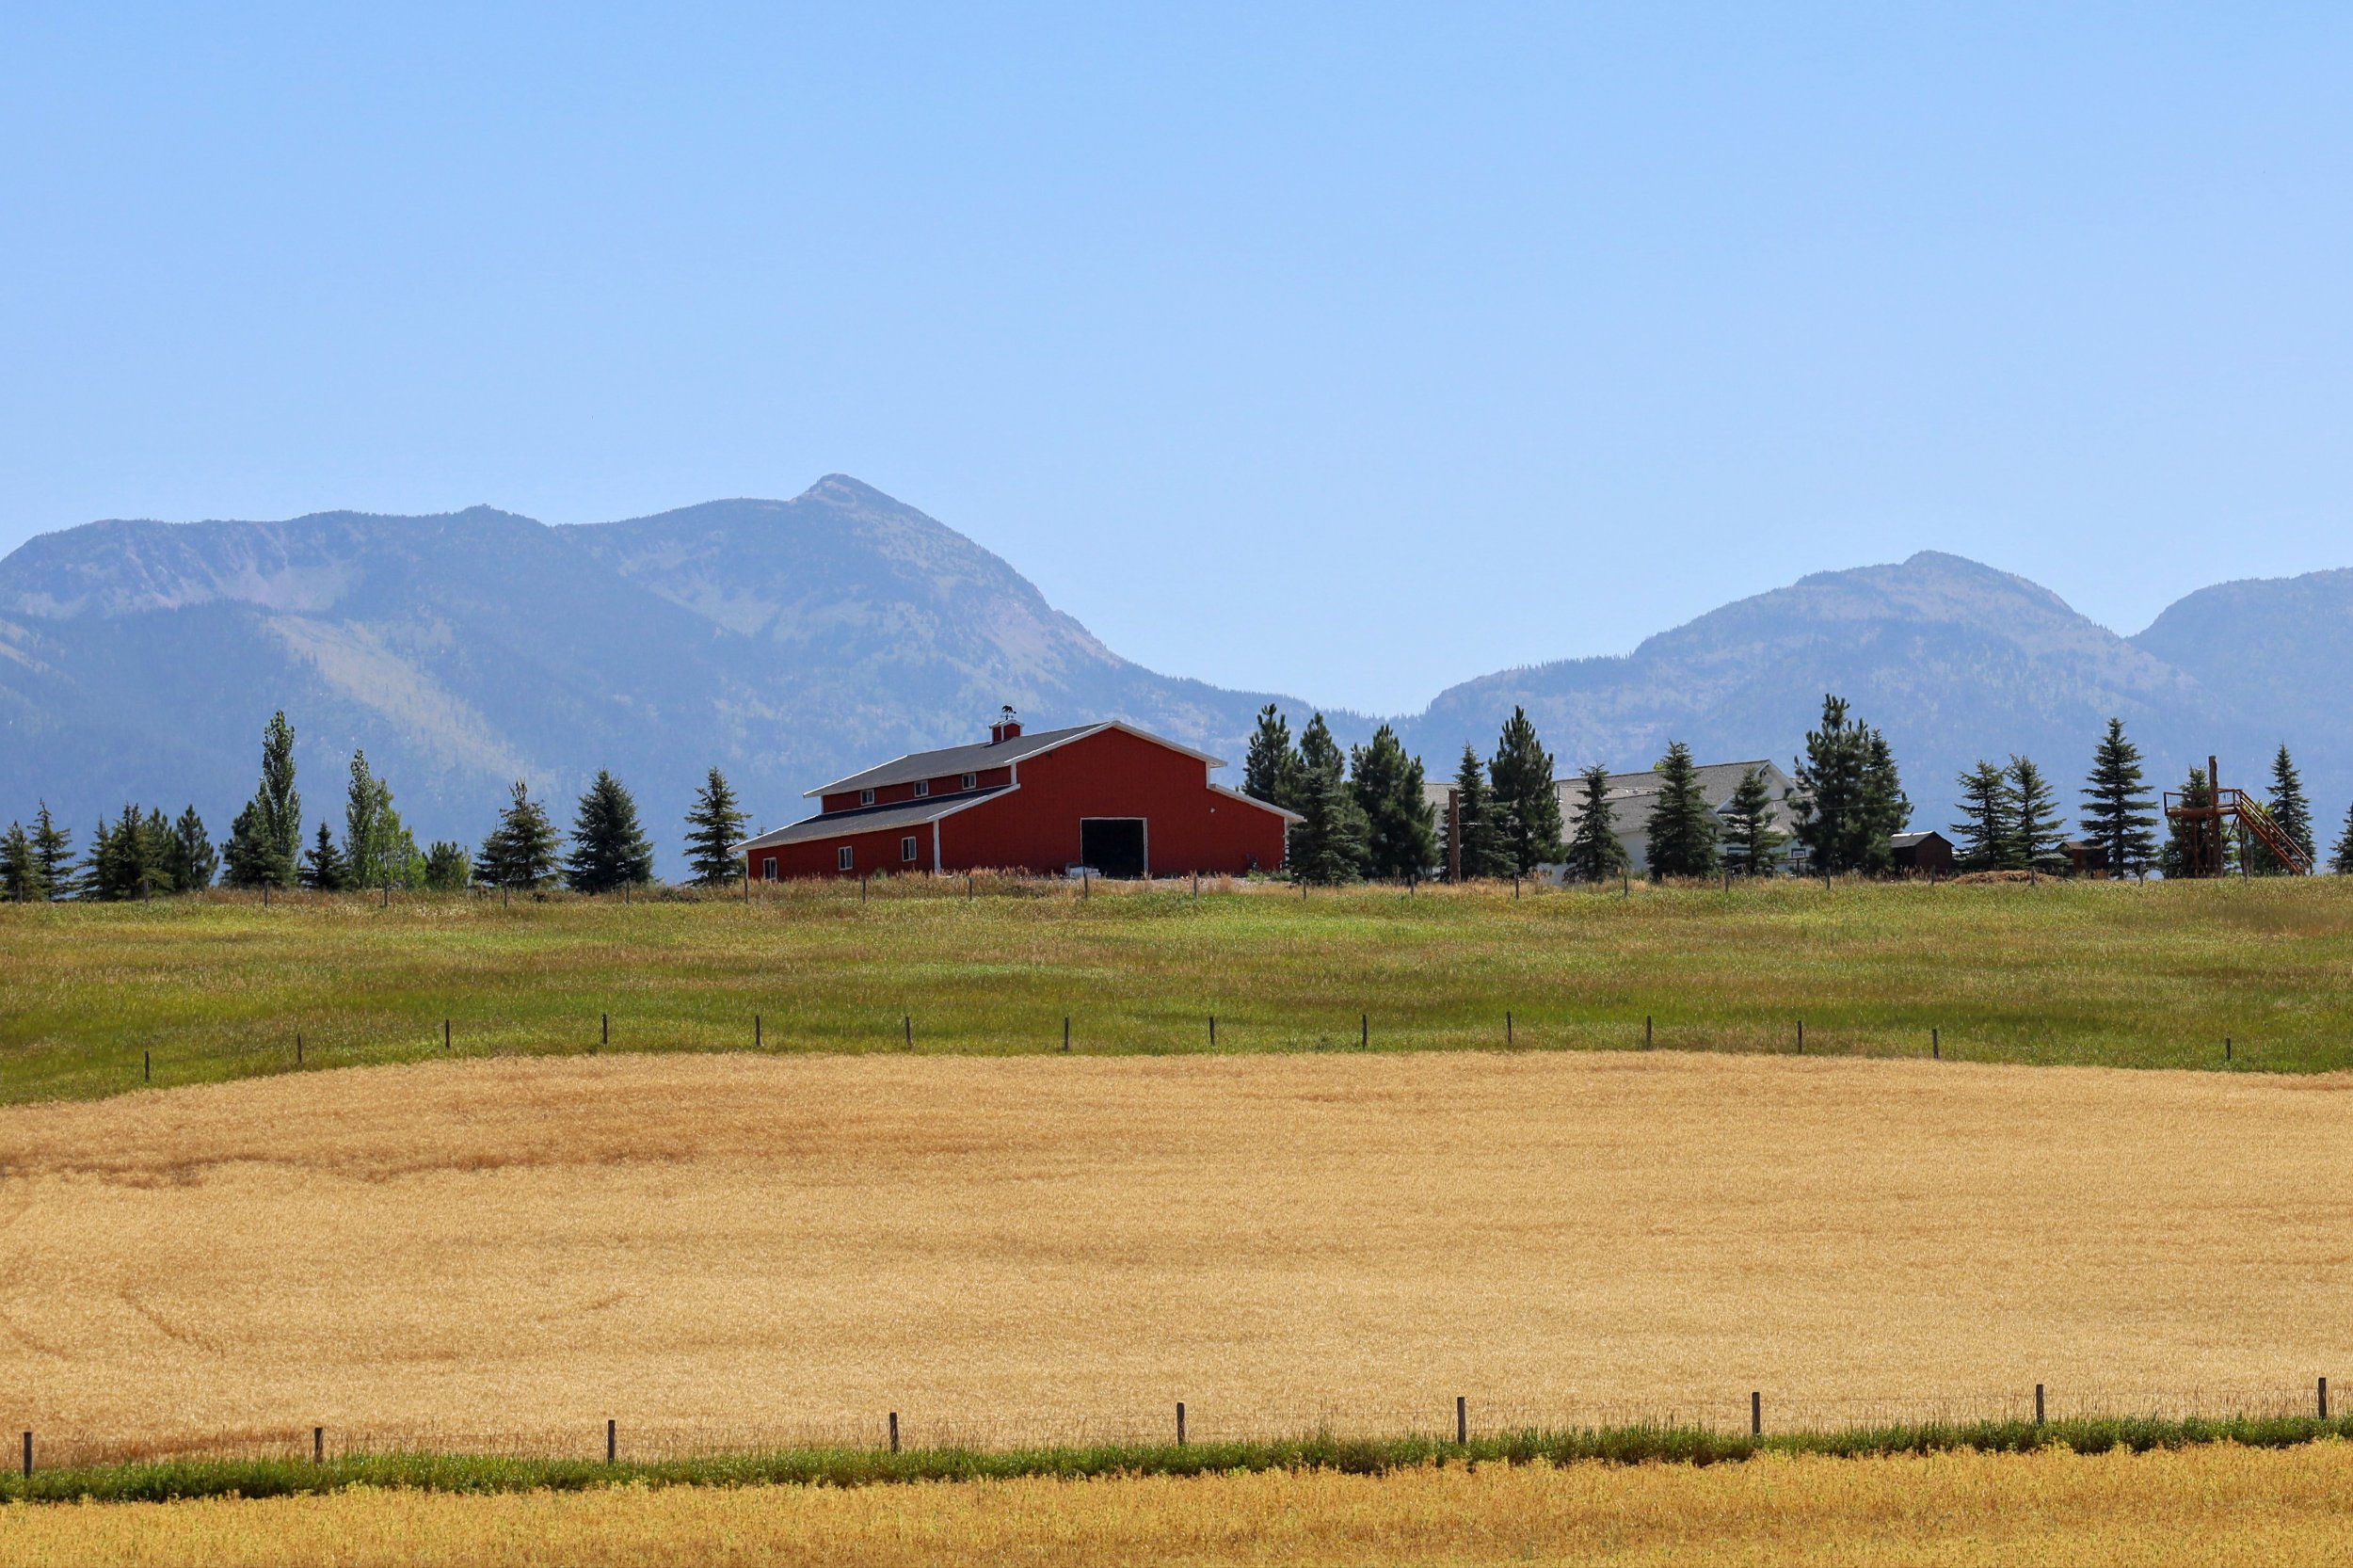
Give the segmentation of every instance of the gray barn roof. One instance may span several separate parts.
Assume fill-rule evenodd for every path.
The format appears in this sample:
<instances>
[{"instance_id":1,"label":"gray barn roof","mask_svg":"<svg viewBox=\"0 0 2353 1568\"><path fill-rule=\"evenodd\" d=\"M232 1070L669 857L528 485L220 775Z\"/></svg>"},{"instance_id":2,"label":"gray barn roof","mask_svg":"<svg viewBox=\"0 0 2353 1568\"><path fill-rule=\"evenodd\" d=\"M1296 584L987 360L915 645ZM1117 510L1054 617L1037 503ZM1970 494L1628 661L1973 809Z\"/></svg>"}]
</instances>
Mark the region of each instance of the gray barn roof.
<instances>
[{"instance_id":1,"label":"gray barn roof","mask_svg":"<svg viewBox=\"0 0 2353 1568\"><path fill-rule=\"evenodd\" d=\"M986 742L904 755L893 760L806 792L805 798L873 788L1004 766L1108 726L1097 724L1025 734L1001 742Z\"/></svg>"},{"instance_id":2,"label":"gray barn roof","mask_svg":"<svg viewBox=\"0 0 2353 1568\"><path fill-rule=\"evenodd\" d=\"M739 852L863 833L924 825L1007 791L1003 786L998 788L884 806L858 808L816 816L759 836L736 847Z\"/></svg>"}]
</instances>

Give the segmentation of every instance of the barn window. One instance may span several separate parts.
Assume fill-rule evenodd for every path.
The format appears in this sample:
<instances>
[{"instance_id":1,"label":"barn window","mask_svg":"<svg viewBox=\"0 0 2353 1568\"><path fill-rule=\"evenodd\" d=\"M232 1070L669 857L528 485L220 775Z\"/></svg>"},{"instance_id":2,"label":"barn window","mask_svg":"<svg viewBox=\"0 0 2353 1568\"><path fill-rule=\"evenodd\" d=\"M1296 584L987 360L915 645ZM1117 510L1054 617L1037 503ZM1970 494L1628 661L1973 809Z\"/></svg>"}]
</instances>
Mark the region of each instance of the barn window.
<instances>
[{"instance_id":1,"label":"barn window","mask_svg":"<svg viewBox=\"0 0 2353 1568\"><path fill-rule=\"evenodd\" d=\"M838 870L846 872L853 869L853 859L854 852L852 846L844 845L838 848L837 858Z\"/></svg>"},{"instance_id":2,"label":"barn window","mask_svg":"<svg viewBox=\"0 0 2353 1568\"><path fill-rule=\"evenodd\" d=\"M968 791L977 787L977 777L976 774L968 772L961 776L961 789Z\"/></svg>"},{"instance_id":3,"label":"barn window","mask_svg":"<svg viewBox=\"0 0 2353 1568\"><path fill-rule=\"evenodd\" d=\"M762 866L762 879L771 882L777 880L777 858L772 856L763 857Z\"/></svg>"},{"instance_id":4,"label":"barn window","mask_svg":"<svg viewBox=\"0 0 2353 1568\"><path fill-rule=\"evenodd\" d=\"M914 836L906 836L902 839L902 857L904 862L914 862L918 856L918 839Z\"/></svg>"},{"instance_id":5,"label":"barn window","mask_svg":"<svg viewBox=\"0 0 2353 1568\"><path fill-rule=\"evenodd\" d=\"M876 796L874 789L865 789L860 791L860 804L865 807L874 804Z\"/></svg>"},{"instance_id":6,"label":"barn window","mask_svg":"<svg viewBox=\"0 0 2353 1568\"><path fill-rule=\"evenodd\" d=\"M930 785L928 780L919 780L914 783L912 792L915 797L928 796L930 791Z\"/></svg>"}]
</instances>

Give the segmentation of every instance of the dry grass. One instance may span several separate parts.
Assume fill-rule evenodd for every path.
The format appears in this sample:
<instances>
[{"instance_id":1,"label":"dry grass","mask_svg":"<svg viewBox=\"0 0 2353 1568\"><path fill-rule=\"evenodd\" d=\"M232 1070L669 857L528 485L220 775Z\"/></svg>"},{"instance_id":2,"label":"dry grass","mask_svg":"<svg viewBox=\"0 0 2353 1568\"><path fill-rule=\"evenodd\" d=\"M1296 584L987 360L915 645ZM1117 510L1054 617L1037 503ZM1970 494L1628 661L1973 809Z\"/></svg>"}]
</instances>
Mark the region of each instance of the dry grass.
<instances>
[{"instance_id":1,"label":"dry grass","mask_svg":"<svg viewBox=\"0 0 2353 1568\"><path fill-rule=\"evenodd\" d=\"M1678 1465L1432 1468L1375 1478L1282 1472L1232 1477L990 1481L889 1488L645 1489L484 1496L360 1491L299 1499L0 1509L0 1559L25 1568L180 1564L249 1568L296 1561L463 1568L559 1563L891 1565L1172 1563L1283 1568L1362 1564L1661 1564L2119 1568L2333 1561L2353 1544L2353 1448L2331 1443L2277 1451L2218 1447L2142 1454L1951 1454L1878 1459L1768 1459L1700 1470Z\"/></svg>"},{"instance_id":2,"label":"dry grass","mask_svg":"<svg viewBox=\"0 0 2353 1568\"><path fill-rule=\"evenodd\" d=\"M0 1111L0 1380L7 1423L41 1432L44 1462L153 1451L227 1435L498 1446L591 1454L617 1417L625 1458L703 1443L879 1438L885 1412L901 1411L911 1443L1160 1436L1182 1398L1197 1438L1313 1427L1431 1431L1467 1395L1476 1427L1661 1417L1743 1422L1748 1390L1765 1390L1769 1425L2010 1413L2043 1381L2055 1414L2272 1402L2303 1408L2315 1373L2349 1374L2344 1302L2353 1280L2353 1080L1710 1055L1455 1053L1209 1058L598 1057L384 1067Z\"/></svg>"},{"instance_id":3,"label":"dry grass","mask_svg":"<svg viewBox=\"0 0 2353 1568\"><path fill-rule=\"evenodd\" d=\"M2226 1034L2243 1069L2338 1070L2353 1066L2353 877L2185 885L1838 886L1791 881L1720 889L1530 890L1515 903L1508 887L1286 895L1102 888L1086 900L1061 885L985 883L968 904L958 883L894 882L860 904L855 885L788 886L754 902L521 902L464 898L280 897L271 908L231 895L113 906L0 906L0 1101L104 1096L138 1087L147 1051L160 1085L288 1071L299 1031L312 1066L438 1056L446 1017L460 1056L594 1049L607 1013L616 1050L744 1049L760 1015L770 1050L897 1051L909 1015L920 1053L1011 1054L1058 1049L1067 1016L1078 1052L1203 1053L1212 1013L1224 1052L1345 1048L1369 1012L1373 1048L1496 1048L1510 1012L1519 1048L1611 1050L1639 1045L1649 1016L1663 1048L1788 1052L1802 1018L1810 1052L1913 1056L1940 1028L1947 1056L2050 1064L2219 1067Z\"/></svg>"}]
</instances>

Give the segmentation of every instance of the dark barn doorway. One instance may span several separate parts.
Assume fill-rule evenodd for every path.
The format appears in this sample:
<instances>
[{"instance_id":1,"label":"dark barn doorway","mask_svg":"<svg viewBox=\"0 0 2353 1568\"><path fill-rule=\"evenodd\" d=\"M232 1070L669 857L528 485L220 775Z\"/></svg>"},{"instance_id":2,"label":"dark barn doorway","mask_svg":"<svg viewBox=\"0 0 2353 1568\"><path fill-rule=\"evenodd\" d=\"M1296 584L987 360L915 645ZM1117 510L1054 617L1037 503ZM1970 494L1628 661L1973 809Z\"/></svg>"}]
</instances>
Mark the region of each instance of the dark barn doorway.
<instances>
[{"instance_id":1,"label":"dark barn doorway","mask_svg":"<svg viewBox=\"0 0 2353 1568\"><path fill-rule=\"evenodd\" d=\"M1090 818L1081 820L1081 861L1109 879L1137 879L1145 875L1145 819L1137 818Z\"/></svg>"}]
</instances>

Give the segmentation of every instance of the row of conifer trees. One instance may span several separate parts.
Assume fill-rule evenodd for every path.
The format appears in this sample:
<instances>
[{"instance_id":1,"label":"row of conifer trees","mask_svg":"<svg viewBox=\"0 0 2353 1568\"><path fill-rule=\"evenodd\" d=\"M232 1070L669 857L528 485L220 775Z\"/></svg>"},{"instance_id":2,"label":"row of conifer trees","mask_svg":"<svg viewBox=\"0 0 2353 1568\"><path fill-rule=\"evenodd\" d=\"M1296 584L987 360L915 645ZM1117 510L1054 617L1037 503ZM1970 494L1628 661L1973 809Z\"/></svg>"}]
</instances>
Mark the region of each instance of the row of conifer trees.
<instances>
[{"instance_id":1,"label":"row of conifer trees","mask_svg":"<svg viewBox=\"0 0 2353 1568\"><path fill-rule=\"evenodd\" d=\"M71 832L56 824L43 801L30 828L14 822L0 841L0 897L23 901L72 898L122 901L222 886L336 890L387 888L456 890L471 885L528 890L558 886L591 894L651 883L654 856L630 791L602 769L578 802L569 833L560 832L546 808L520 780L479 850L439 840L421 850L394 807L392 789L359 751L351 759L341 836L323 819L306 842L295 766L293 728L280 711L264 729L261 776L255 792L216 850L193 805L173 821L159 810L127 804L117 818L99 822L83 856L74 856ZM733 849L747 820L723 773L713 767L685 820L689 867L694 882L715 886L743 874Z\"/></svg>"},{"instance_id":2,"label":"row of conifer trees","mask_svg":"<svg viewBox=\"0 0 2353 1568\"><path fill-rule=\"evenodd\" d=\"M1809 733L1791 799L1777 803L1762 768L1748 769L1721 815L1706 800L1689 747L1674 740L1654 768L1660 779L1645 817L1648 873L1654 877L1769 873L1793 839L1805 846L1815 870L1876 872L1892 867L1891 837L1904 827L1911 809L1883 734L1853 720L1843 698L1827 696L1819 728ZM1294 746L1287 718L1272 703L1261 711L1246 759L1244 792L1298 813L1287 855L1293 876L1315 883L1421 876L1458 864L1448 828L1425 792L1425 770L1386 724L1344 756L1319 712ZM1599 762L1580 772L1574 820L1563 824L1554 760L1522 708L1516 706L1487 760L1467 744L1450 784L1461 838L1459 866L1465 879L1523 876L1547 865L1564 866L1571 879L1600 882L1627 870L1608 767Z\"/></svg>"},{"instance_id":3,"label":"row of conifer trees","mask_svg":"<svg viewBox=\"0 0 2353 1568\"><path fill-rule=\"evenodd\" d=\"M2032 759L2013 754L2006 766L1982 759L1960 776L1959 821L1951 825L1958 861L1964 871L2057 869L2066 865L2066 836L2052 785ZM2126 735L2121 719L2112 718L2097 745L2085 785L2079 823L2082 840L2101 851L2109 876L2139 876L2153 869L2167 875L2182 874L2185 860L2181 837L2163 831L2158 803L2149 791L2140 752ZM2266 806L2272 817L2310 866L2320 864L2312 808L2289 748L2283 743L2273 758ZM2252 874L2279 874L2287 870L2261 840L2240 831L2225 836L2226 869L2241 869ZM2210 805L2214 788L2204 768L2192 767L2179 793L2184 806ZM2353 808L2328 865L2336 873L2353 872Z\"/></svg>"}]
</instances>

